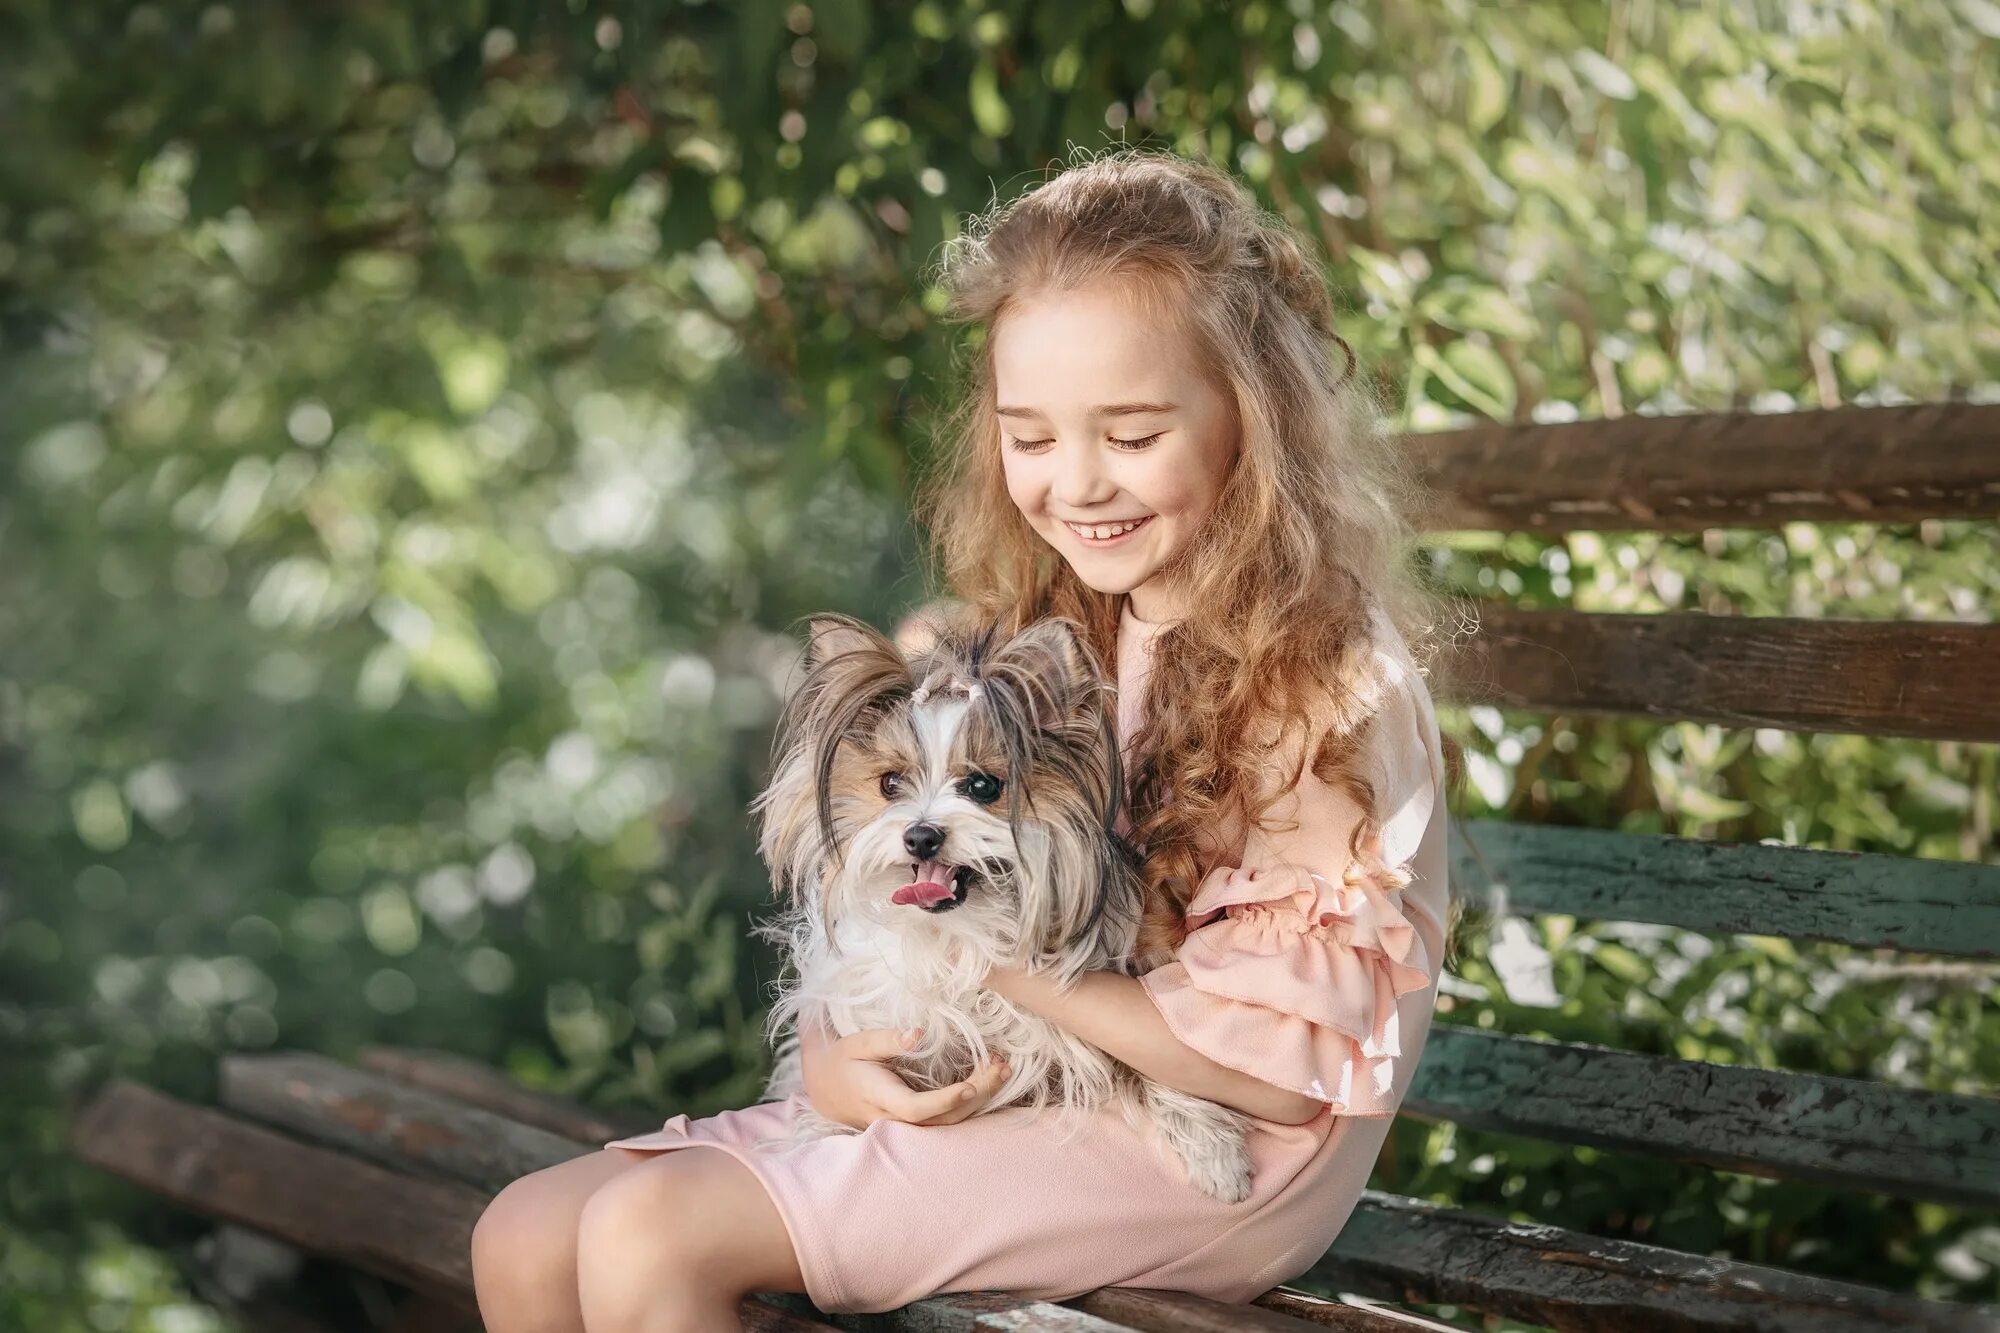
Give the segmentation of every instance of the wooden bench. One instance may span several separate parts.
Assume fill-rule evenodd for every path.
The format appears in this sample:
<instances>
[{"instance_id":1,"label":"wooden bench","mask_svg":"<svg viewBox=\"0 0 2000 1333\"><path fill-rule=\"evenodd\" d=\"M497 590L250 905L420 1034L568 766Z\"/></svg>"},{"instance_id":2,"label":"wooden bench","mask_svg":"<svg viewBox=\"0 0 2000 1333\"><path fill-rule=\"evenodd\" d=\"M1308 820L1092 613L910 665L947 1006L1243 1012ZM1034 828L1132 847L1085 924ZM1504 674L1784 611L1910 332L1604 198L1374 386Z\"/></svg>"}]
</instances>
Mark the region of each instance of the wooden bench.
<instances>
[{"instance_id":1,"label":"wooden bench","mask_svg":"<svg viewBox=\"0 0 2000 1333\"><path fill-rule=\"evenodd\" d=\"M517 1087L492 1069L434 1053L374 1049L355 1067L301 1052L225 1059L219 1107L192 1106L126 1080L103 1087L74 1119L73 1146L85 1158L197 1210L386 1277L437 1302L413 1310L470 1310L469 1234L486 1200L509 1180L663 1119L610 1117ZM1224 1306L1173 1293L1107 1289L1057 1306L986 1293L941 1297L869 1319L821 1315L800 1297L768 1293L744 1305L751 1328L1166 1330L1443 1327L1383 1302L1445 1303L1565 1330L2000 1330L2000 1310L1930 1301L1878 1288L1487 1215L1369 1190L1333 1247L1302 1281L1355 1296L1332 1302L1281 1287L1249 1306ZM1888 522L2000 516L2000 406L1945 404L1762 416L1739 414L1477 429L1414 440L1445 499L1435 529L1680 531L1864 518ZM1703 1063L1492 1032L1439 1019L1403 1107L1406 1116L1733 1171L1985 1209L2000 1206L2000 1099L1898 1088L1863 1080ZM1941 740L2000 741L2000 627L1990 624L1884 623L1689 614L1591 614L1487 605L1462 703ZM1467 892L1507 910L1849 944L1989 961L2000 955L2000 867L1475 820L1454 845L1454 873Z\"/></svg>"}]
</instances>

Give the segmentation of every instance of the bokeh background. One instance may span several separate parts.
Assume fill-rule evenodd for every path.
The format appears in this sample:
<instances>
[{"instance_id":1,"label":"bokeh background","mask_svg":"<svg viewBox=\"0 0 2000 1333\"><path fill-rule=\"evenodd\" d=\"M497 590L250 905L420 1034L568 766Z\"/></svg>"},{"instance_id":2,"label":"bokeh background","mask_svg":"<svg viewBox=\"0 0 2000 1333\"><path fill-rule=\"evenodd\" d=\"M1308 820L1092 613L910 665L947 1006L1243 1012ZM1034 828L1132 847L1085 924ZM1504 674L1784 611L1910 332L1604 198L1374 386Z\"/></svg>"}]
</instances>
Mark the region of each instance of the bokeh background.
<instances>
[{"instance_id":1,"label":"bokeh background","mask_svg":"<svg viewBox=\"0 0 2000 1333\"><path fill-rule=\"evenodd\" d=\"M744 806L759 784L801 614L831 607L887 625L924 591L908 500L960 352L925 271L964 213L1020 191L1072 152L1143 141L1223 161L1321 244L1348 338L1397 403L1395 427L2000 397L2000 8L1990 0L1627 0L1582 4L753 0L640 6L476 0L426 6L14 0L0 17L0 1327L198 1331L232 1326L191 1292L184 1265L205 1224L66 1157L64 1108L113 1072L206 1101L221 1052L392 1043L448 1048L600 1105L700 1114L753 1099L767 1064L758 1024L775 969L744 929L766 893ZM1537 917L1496 921L1467 940L1439 1019L1698 1058L1992 1094L2000 1077L1992 971L1824 946ZM2000 748L1445 708L1472 777L1458 813L1971 860L1999 857ZM1962 1300L2000 1296L2000 1218L1403 1121L1373 1183L1457 1205ZM1933 522L1671 535L1435 535L1428 557L1464 593L1546 607L1990 620L2000 589L1990 527Z\"/></svg>"}]
</instances>

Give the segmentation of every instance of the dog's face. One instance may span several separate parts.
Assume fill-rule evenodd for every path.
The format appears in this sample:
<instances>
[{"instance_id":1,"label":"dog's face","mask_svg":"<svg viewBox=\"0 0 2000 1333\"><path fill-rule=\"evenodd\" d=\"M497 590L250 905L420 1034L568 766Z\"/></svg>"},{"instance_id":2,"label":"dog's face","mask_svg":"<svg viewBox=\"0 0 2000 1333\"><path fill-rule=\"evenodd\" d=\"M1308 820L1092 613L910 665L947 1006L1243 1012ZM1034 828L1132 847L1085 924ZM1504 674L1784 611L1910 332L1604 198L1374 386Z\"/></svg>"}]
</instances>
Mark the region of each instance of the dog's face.
<instances>
[{"instance_id":1,"label":"dog's face","mask_svg":"<svg viewBox=\"0 0 2000 1333\"><path fill-rule=\"evenodd\" d=\"M1059 951L1102 923L1107 884L1121 892L1124 849L1110 832L1122 788L1111 691L1069 620L1046 619L1003 641L991 630L950 630L908 659L874 628L845 616L813 619L804 680L787 705L773 784L758 798L766 859L790 892L817 891L829 921L854 912L899 929L945 931L986 941L1003 957Z\"/></svg>"}]
</instances>

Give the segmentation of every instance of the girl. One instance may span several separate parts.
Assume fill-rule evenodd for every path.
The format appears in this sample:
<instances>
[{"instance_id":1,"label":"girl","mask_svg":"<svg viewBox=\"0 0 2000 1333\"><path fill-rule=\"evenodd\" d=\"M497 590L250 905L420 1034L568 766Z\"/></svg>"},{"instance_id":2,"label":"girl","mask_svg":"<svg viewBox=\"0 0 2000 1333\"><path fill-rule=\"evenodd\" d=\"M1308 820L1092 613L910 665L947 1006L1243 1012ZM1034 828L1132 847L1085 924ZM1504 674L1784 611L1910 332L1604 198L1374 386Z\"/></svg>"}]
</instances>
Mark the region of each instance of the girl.
<instances>
[{"instance_id":1,"label":"girl","mask_svg":"<svg viewBox=\"0 0 2000 1333\"><path fill-rule=\"evenodd\" d=\"M790 1113L780 1101L666 1125L510 1184L481 1217L471 1245L480 1306L489 1330L737 1329L736 1304L753 1290L803 1291L825 1312L880 1312L936 1292L991 1288L1060 1300L1107 1284L1176 1289L1239 1303L1304 1272L1323 1254L1355 1206L1423 1047L1449 930L1442 743L1412 647L1436 604L1404 566L1415 488L1372 423L1379 406L1350 385L1326 290L1296 237L1220 169L1130 148L1075 165L985 219L947 250L942 278L956 316L986 330L944 469L918 499L955 599L934 612L1004 619L1011 631L1046 613L1072 617L1116 675L1131 801L1121 827L1142 851L1151 899L1141 955L1171 959L1136 978L1100 971L1062 995L1036 975L996 969L988 986L1158 1080L1244 1111L1252 1118L1253 1193L1230 1205L1195 1191L1174 1163L1109 1109L1060 1143L1023 1107L977 1113L1002 1072L989 1068L957 1087L917 1093L884 1064L904 1034L804 1032L808 1097L824 1114L864 1131L769 1154L749 1148ZM909 647L935 629L917 617L899 633Z\"/></svg>"}]
</instances>

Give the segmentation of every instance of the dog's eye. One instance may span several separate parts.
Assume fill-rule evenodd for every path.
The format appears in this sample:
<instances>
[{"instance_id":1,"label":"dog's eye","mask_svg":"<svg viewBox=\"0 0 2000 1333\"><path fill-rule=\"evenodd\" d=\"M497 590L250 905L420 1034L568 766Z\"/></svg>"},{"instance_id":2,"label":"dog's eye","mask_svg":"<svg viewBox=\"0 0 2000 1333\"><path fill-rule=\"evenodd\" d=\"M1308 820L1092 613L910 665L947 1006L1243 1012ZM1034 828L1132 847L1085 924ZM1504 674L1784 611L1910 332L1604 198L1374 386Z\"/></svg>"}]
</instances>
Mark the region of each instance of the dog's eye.
<instances>
[{"instance_id":1,"label":"dog's eye","mask_svg":"<svg viewBox=\"0 0 2000 1333\"><path fill-rule=\"evenodd\" d=\"M981 772L976 772L963 779L961 786L966 795L975 802L981 804L989 804L998 798L1002 788L1002 781L993 775Z\"/></svg>"},{"instance_id":2,"label":"dog's eye","mask_svg":"<svg viewBox=\"0 0 2000 1333\"><path fill-rule=\"evenodd\" d=\"M897 795L901 785L903 775L896 771L884 771L879 781L879 788L882 795L886 798L893 798Z\"/></svg>"}]
</instances>

